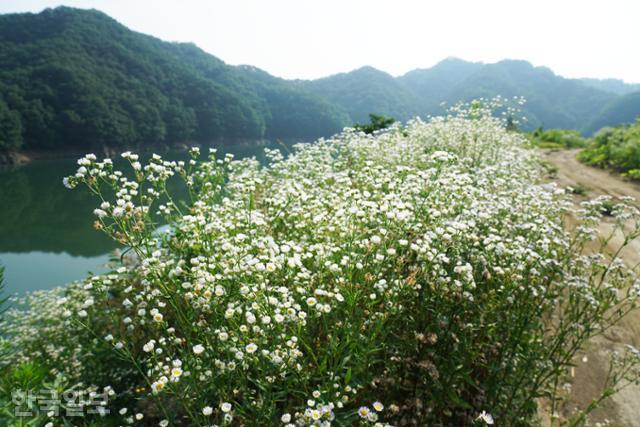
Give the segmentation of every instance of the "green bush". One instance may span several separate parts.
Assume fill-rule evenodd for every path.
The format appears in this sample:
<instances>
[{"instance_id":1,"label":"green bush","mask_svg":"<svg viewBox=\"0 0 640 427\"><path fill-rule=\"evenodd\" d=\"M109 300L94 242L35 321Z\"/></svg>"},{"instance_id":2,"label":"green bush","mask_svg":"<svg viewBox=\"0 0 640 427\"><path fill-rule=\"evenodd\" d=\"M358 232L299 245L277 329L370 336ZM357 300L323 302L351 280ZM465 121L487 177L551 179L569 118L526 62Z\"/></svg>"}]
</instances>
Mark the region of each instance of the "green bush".
<instances>
[{"instance_id":1,"label":"green bush","mask_svg":"<svg viewBox=\"0 0 640 427\"><path fill-rule=\"evenodd\" d=\"M527 134L528 138L533 146L541 148L580 148L586 146L587 141L577 130L553 129L544 130L541 128Z\"/></svg>"},{"instance_id":2,"label":"green bush","mask_svg":"<svg viewBox=\"0 0 640 427\"><path fill-rule=\"evenodd\" d=\"M604 128L597 133L591 141L589 146L578 154L578 158L587 164L598 167L613 169L632 179L638 179L640 167L640 119L636 123L630 126L621 126L613 128Z\"/></svg>"},{"instance_id":3,"label":"green bush","mask_svg":"<svg viewBox=\"0 0 640 427\"><path fill-rule=\"evenodd\" d=\"M502 123L477 107L472 114L414 123L373 136L349 130L335 138L297 146L289 158L269 149L270 166L261 167L255 159L208 158L186 162L168 162L156 156L143 166L132 153L124 153L133 168L129 174L113 170L113 164L90 155L80 159L78 172L64 180L67 186L85 185L100 198L96 226L132 249L112 271L62 289L31 295L29 312L9 311L10 327L6 338L16 353L1 362L6 368L26 363L44 367L67 385L91 392L110 391L108 422L189 425L447 425L526 425L534 423L541 398L555 413L565 392L561 390L576 355L586 343L635 308L640 281L620 260L592 256L582 249L595 240L605 198L585 203L574 233L565 232L562 220L569 214L566 194L540 182L542 170L520 134L506 131ZM638 352L634 349L614 359L604 397L637 378ZM616 227L633 239L640 231L623 225L628 218L639 218L638 210L622 202L610 210ZM189 188L190 200L174 204L166 190L167 179L179 176ZM168 231L157 232L158 214L170 225Z\"/></svg>"}]
</instances>

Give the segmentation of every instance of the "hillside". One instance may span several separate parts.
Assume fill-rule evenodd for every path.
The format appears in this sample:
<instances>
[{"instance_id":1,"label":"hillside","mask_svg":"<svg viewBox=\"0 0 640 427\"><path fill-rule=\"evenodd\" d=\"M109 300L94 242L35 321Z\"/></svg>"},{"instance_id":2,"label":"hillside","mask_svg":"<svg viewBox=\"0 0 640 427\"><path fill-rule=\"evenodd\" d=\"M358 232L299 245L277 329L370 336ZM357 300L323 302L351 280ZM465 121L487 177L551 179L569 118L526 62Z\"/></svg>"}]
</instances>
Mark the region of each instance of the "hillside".
<instances>
[{"instance_id":1,"label":"hillside","mask_svg":"<svg viewBox=\"0 0 640 427\"><path fill-rule=\"evenodd\" d=\"M431 68L414 70L396 78L369 67L306 83L305 87L319 95L323 94L348 112L352 118L362 120L365 107L376 113L392 115L400 119L417 115L421 116L442 114L445 110L441 104L452 105L460 101L468 101L482 97L489 98L499 95L507 97L523 96L528 100L522 111L526 118L525 129L533 129L542 126L549 128L573 128L587 131L586 124L595 121L603 121L607 124L616 124L626 117L610 114L601 119L600 115L604 107L619 99L619 95L592 87L579 80L560 77L546 67L535 67L526 61L506 60L493 64L473 63L454 58L448 58ZM640 115L640 107L634 113Z\"/></svg>"},{"instance_id":2,"label":"hillside","mask_svg":"<svg viewBox=\"0 0 640 427\"><path fill-rule=\"evenodd\" d=\"M415 94L419 99L421 111L428 112L432 114L440 113L444 111L439 104L450 99L452 90L463 82L473 74L484 66L479 63L474 63L465 61L455 58L447 58L430 68L413 70L398 78L398 81Z\"/></svg>"},{"instance_id":3,"label":"hillside","mask_svg":"<svg viewBox=\"0 0 640 427\"><path fill-rule=\"evenodd\" d=\"M363 67L348 73L343 73L312 81L300 82L300 85L311 92L324 97L347 111L352 121L365 123L368 119L368 114L372 112L391 116L399 120L406 121L420 112L420 100L411 89L405 86L397 79L386 73L371 67Z\"/></svg>"},{"instance_id":4,"label":"hillside","mask_svg":"<svg viewBox=\"0 0 640 427\"><path fill-rule=\"evenodd\" d=\"M233 138L261 138L268 135L283 137L319 136L337 132L348 122L346 115L320 98L301 91L281 79L230 66L193 45L168 43L130 30L100 12L59 7L36 14L16 14L0 16L0 148L57 148L63 146L131 146L196 140L203 142Z\"/></svg>"},{"instance_id":5,"label":"hillside","mask_svg":"<svg viewBox=\"0 0 640 427\"><path fill-rule=\"evenodd\" d=\"M633 92L640 91L640 84L628 84L621 80L617 79L601 79L587 78L583 78L579 80L587 85L601 90L619 95L624 95L629 94Z\"/></svg>"},{"instance_id":6,"label":"hillside","mask_svg":"<svg viewBox=\"0 0 640 427\"><path fill-rule=\"evenodd\" d=\"M506 97L523 96L528 100L523 110L528 120L528 128L535 128L542 126L549 128L570 128L581 129L585 122L599 112L601 106L616 96L589 87L577 81L563 78L544 67L534 67L526 61L505 60L497 63L484 65L452 89L446 101L467 100L491 96L496 93Z\"/></svg>"},{"instance_id":7,"label":"hillside","mask_svg":"<svg viewBox=\"0 0 640 427\"><path fill-rule=\"evenodd\" d=\"M523 128L575 128L589 134L600 127L632 121L640 112L633 86L616 80L568 79L555 75L549 68L535 67L525 61L506 60L493 64L473 63L450 57L428 69L416 69L396 78L371 66L310 81L280 79L252 66L231 66L191 44L165 42L130 30L99 11L59 7L36 14L12 14L0 16L0 151L29 149L48 150L72 149L78 151L107 147L118 149L173 143L251 140L263 138L308 138L331 135L346 126L367 120L369 112L385 115L404 121L418 115L422 117L444 113L444 106L481 97L524 96L528 100L523 112L528 119Z\"/></svg>"},{"instance_id":8,"label":"hillside","mask_svg":"<svg viewBox=\"0 0 640 427\"><path fill-rule=\"evenodd\" d=\"M640 90L617 98L606 104L598 116L586 126L586 131L590 133L595 132L603 127L618 124L632 124L640 114Z\"/></svg>"}]
</instances>

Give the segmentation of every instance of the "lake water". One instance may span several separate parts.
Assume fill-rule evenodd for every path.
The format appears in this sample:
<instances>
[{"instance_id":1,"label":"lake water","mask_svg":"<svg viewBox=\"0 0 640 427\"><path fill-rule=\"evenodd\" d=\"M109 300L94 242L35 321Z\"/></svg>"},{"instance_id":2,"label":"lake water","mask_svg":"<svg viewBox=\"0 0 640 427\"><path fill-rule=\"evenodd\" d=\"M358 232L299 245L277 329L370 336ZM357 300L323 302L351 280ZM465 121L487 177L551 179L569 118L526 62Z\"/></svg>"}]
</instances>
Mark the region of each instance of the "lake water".
<instances>
[{"instance_id":1,"label":"lake water","mask_svg":"<svg viewBox=\"0 0 640 427\"><path fill-rule=\"evenodd\" d=\"M51 288L84 278L88 272L104 272L105 265L118 245L102 233L93 229L94 216L92 212L99 202L82 186L70 191L62 185L62 178L74 173L77 167L75 158L66 159L44 160L35 161L23 166L0 169L0 264L5 265L6 294L23 294L28 291ZM219 147L219 153L233 153L236 159L254 156L264 162L264 143ZM188 158L187 153L169 153L163 158L175 160ZM282 148L282 143L265 145L272 148Z\"/></svg>"}]
</instances>

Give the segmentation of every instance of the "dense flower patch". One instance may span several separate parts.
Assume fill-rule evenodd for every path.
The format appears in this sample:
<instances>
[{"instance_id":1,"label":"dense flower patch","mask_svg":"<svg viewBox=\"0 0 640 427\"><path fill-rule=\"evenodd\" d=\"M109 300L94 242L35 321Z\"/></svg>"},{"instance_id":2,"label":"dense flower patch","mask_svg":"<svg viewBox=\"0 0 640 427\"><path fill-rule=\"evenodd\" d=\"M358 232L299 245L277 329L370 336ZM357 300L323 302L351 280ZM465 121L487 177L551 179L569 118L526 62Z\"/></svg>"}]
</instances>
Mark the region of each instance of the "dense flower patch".
<instances>
[{"instance_id":1,"label":"dense flower patch","mask_svg":"<svg viewBox=\"0 0 640 427\"><path fill-rule=\"evenodd\" d=\"M106 392L109 402L92 418L115 424L176 425L508 425L533 423L541 400L556 408L569 365L583 344L634 308L639 285L633 273L614 257L588 254L583 248L595 238L601 200L592 201L575 213L582 222L569 234L562 222L571 209L563 190L540 182L541 169L524 139L476 106L455 116L413 122L372 136L348 130L330 140L297 146L288 157L269 150L270 165L263 167L254 160L217 159L213 150L203 162L194 148L192 162L166 162L156 155L144 166L134 154L125 153L134 171L129 175L114 170L112 162L89 155L80 160L78 172L64 181L70 188L84 183L100 198L96 226L131 249L109 274L94 277L60 290L31 295L29 312L11 311L7 335L12 352L2 364L15 375L28 368L41 370L60 389L73 387L91 397ZM633 239L638 233L638 211L623 201L612 210L618 227ZM615 386L635 377L637 356L632 352L614 359ZM187 185L190 201L173 203L165 185L170 177L180 177ZM170 227L158 233L156 215L164 217ZM40 413L57 425L61 418Z\"/></svg>"}]
</instances>

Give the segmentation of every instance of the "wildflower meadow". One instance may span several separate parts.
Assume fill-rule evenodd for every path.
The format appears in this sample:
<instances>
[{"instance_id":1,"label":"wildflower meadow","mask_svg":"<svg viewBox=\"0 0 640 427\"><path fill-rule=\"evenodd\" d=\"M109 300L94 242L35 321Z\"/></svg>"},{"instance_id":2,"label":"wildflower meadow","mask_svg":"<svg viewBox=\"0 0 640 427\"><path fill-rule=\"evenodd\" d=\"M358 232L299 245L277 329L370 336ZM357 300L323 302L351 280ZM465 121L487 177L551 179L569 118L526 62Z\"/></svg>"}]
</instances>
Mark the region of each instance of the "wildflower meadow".
<instances>
[{"instance_id":1,"label":"wildflower meadow","mask_svg":"<svg viewBox=\"0 0 640 427\"><path fill-rule=\"evenodd\" d=\"M596 199L576 208L564 190L544 181L544 169L522 134L511 131L485 107L475 102L445 117L417 120L368 135L351 128L332 138L295 146L290 153L267 150L268 164L192 149L189 162L166 161L155 155L144 163L133 153L122 154L131 167L119 172L111 160L88 155L80 159L77 172L65 179L65 186L96 195L95 227L126 247L107 273L51 291L36 292L6 313L2 324L0 418L3 425L356 426L534 426L546 412L554 425L580 425L594 406L565 412L567 376L577 354L589 342L636 308L640 284L632 268L606 249L607 238L596 231L606 199ZM638 379L639 354L633 347L611 354L610 380L602 391L604 398ZM626 244L640 234L640 214L630 200L619 200L609 212ZM187 197L179 201L166 189L168 180L183 181ZM48 392L50 404L43 408L42 399L29 399L28 390Z\"/></svg>"}]
</instances>

